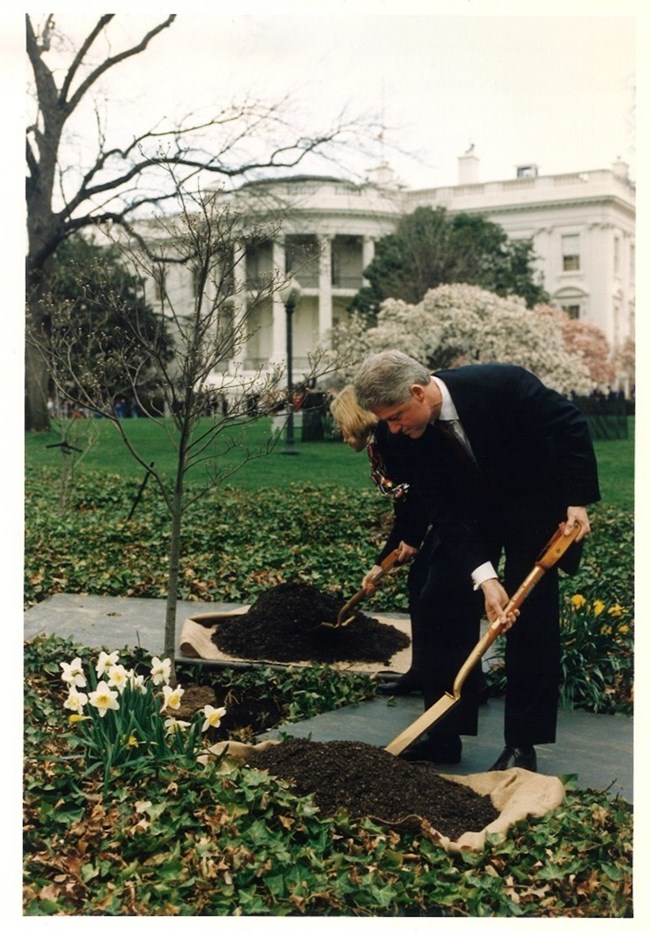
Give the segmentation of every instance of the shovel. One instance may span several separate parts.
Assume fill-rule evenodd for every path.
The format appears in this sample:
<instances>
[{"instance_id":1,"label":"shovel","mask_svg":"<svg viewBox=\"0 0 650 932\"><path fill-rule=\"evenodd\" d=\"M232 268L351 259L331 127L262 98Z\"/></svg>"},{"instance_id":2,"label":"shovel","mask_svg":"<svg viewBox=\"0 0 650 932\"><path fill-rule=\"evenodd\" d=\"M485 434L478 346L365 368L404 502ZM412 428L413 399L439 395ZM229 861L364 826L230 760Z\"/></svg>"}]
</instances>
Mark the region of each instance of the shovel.
<instances>
[{"instance_id":1,"label":"shovel","mask_svg":"<svg viewBox=\"0 0 650 932\"><path fill-rule=\"evenodd\" d=\"M394 755L399 755L427 730L451 711L461 700L461 690L469 674L473 668L501 632L502 626L495 621L469 655L456 676L451 693L448 692L443 696L386 746L385 750ZM554 566L574 541L580 529L576 526L569 535L565 535L561 526L548 542L535 563L534 567L504 609L504 615L519 608L546 571Z\"/></svg>"},{"instance_id":2,"label":"shovel","mask_svg":"<svg viewBox=\"0 0 650 932\"><path fill-rule=\"evenodd\" d=\"M322 622L320 626L332 628L337 628L347 626L353 619L355 614L349 614L351 610L355 606L363 599L366 594L366 590L362 587L340 610L335 623L326 622ZM398 562L399 554L399 549L395 549L389 553L379 565L379 571L373 579L377 581L385 576L393 567Z\"/></svg>"}]
</instances>

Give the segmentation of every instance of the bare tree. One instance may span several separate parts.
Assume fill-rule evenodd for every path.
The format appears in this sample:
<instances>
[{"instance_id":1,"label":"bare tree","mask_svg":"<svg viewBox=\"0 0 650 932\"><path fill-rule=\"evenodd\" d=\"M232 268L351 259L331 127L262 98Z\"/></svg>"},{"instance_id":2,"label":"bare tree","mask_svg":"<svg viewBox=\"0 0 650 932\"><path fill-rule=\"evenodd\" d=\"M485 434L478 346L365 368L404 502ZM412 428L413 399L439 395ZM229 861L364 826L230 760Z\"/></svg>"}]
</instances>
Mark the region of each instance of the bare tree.
<instances>
[{"instance_id":1,"label":"bare tree","mask_svg":"<svg viewBox=\"0 0 650 932\"><path fill-rule=\"evenodd\" d=\"M82 269L85 281L112 320L119 319L122 339L116 344L114 332L102 347L102 328L95 317L90 320L57 298L41 298L50 323L47 341L28 326L28 340L53 377L59 398L111 421L132 456L157 485L169 513L171 525L164 645L166 656L174 657L183 515L210 490L243 466L253 456L242 439L243 425L268 413L275 405L291 403L280 384L284 374L282 367L243 373L243 354L257 308L291 283L275 269L251 283L240 273L246 250L277 235L282 216L254 217L246 200L214 192L191 195L177 183L177 210L171 218L161 215L141 224L134 239L118 226L116 240L127 263L141 279L158 282L160 329L142 326L137 308L123 302L101 262ZM115 406L115 384L124 385L140 411L163 431L175 452L175 474L166 477L137 445ZM317 378L337 368L341 362L332 350L317 348L310 358L308 378ZM187 293L168 286L170 268L182 269L193 296L188 310ZM170 322L176 345L173 357L164 351L158 335ZM247 404L251 396L259 400L253 412ZM151 371L156 372L155 393L151 393ZM199 478L188 485L187 478L192 470ZM270 433L266 452L271 452L274 440ZM228 397L227 411L217 403Z\"/></svg>"},{"instance_id":2,"label":"bare tree","mask_svg":"<svg viewBox=\"0 0 650 932\"><path fill-rule=\"evenodd\" d=\"M291 129L283 114L285 101L272 106L251 100L224 107L208 119L185 118L180 125L156 126L140 131L124 146L109 144L99 110L95 108L97 134L95 158L74 172L62 160L64 130L97 90L99 81L122 63L145 52L152 41L176 20L173 14L147 32L138 43L116 52L110 51L96 65L94 57L101 38L107 38L113 14L102 15L61 71L48 61L59 39L52 13L36 28L28 14L26 18L28 60L32 68L36 113L26 132L27 185L26 190L28 245L26 261L27 300L34 340L28 341L26 357L26 426L32 430L48 429L47 394L49 375L43 358L33 347L46 342L50 325L46 300L51 259L61 242L76 231L110 222L133 232L133 221L154 208L160 210L176 197L176 188L166 189L164 169L174 166L177 184L184 184L197 174L207 173L217 180L245 179L260 171L295 167L310 152L327 150L329 145L344 139L348 130L358 130L358 120L345 124L342 119L328 131L305 136ZM242 141L256 139L260 157L243 157Z\"/></svg>"}]
</instances>

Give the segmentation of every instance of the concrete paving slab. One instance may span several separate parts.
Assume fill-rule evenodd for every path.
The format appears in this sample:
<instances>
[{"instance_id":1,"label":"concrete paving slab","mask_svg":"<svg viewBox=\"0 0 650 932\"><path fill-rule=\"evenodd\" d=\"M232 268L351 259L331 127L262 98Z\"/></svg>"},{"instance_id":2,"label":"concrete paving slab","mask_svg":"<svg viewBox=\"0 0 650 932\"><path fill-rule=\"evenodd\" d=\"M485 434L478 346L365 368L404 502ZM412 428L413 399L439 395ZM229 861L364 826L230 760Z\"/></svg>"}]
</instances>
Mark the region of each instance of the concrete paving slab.
<instances>
[{"instance_id":1,"label":"concrete paving slab","mask_svg":"<svg viewBox=\"0 0 650 932\"><path fill-rule=\"evenodd\" d=\"M27 610L24 619L24 636L27 640L41 633L72 639L89 647L117 649L126 646L139 646L155 655L162 652L164 644L164 631L166 604L164 600L142 598L60 594L55 595ZM177 623L176 652L178 656L179 633L184 619L200 611L226 611L239 607L233 603L202 603L194 601L178 601L177 606Z\"/></svg>"},{"instance_id":2,"label":"concrete paving slab","mask_svg":"<svg viewBox=\"0 0 650 932\"><path fill-rule=\"evenodd\" d=\"M126 646L140 646L155 655L163 652L165 600L139 598L57 594L26 611L24 621L24 636L27 640L41 633L69 638L90 647L116 649ZM594 715L583 711L559 710L557 744L537 747L539 772L550 774L578 774L578 785L584 788L604 789L633 802L633 719L621 716ZM417 718L423 708L419 695L392 699L380 698L319 715L299 723L283 726L280 732L297 736L310 736L315 740L360 740L383 747ZM488 770L502 748L503 701L493 699L480 710L479 736L464 738L463 762L453 767L437 767L441 772L476 773ZM239 604L180 601L177 608L177 659L179 634L184 619L199 612L217 612L238 609ZM276 737L279 731L273 731L266 737Z\"/></svg>"}]
</instances>

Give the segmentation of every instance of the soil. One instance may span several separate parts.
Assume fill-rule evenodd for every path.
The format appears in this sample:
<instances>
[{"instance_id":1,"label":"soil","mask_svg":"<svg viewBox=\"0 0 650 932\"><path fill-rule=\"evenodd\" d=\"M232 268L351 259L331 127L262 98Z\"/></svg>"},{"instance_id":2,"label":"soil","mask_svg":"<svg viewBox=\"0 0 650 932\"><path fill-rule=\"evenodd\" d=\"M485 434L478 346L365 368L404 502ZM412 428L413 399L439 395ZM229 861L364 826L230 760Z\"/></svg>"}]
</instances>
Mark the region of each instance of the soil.
<instances>
[{"instance_id":1,"label":"soil","mask_svg":"<svg viewBox=\"0 0 650 932\"><path fill-rule=\"evenodd\" d=\"M278 777L292 781L296 795L312 795L323 816L331 816L343 808L352 818L367 817L396 826L425 820L442 835L454 840L467 831L481 831L497 817L498 813L488 797L479 795L468 787L446 780L435 772L432 765L408 763L380 748L359 742L345 741L313 742L303 738L293 738L261 750L248 758L248 765L267 770Z\"/></svg>"},{"instance_id":2,"label":"soil","mask_svg":"<svg viewBox=\"0 0 650 932\"><path fill-rule=\"evenodd\" d=\"M424 820L452 841L465 832L482 830L499 815L488 798L479 795L467 787L443 779L430 764L412 764L388 753L383 749L360 742L346 741L314 742L301 738L292 738L255 753L248 760L249 764L292 782L297 796L311 795L325 818L345 809L351 818L368 818L397 827L416 827ZM212 637L221 652L240 658L282 662L307 661L329 663L348 661L390 664L390 657L410 644L409 636L356 610L353 620L342 627L330 627L346 601L302 582L286 582L263 592L246 614L219 622ZM254 696L236 696L231 688L227 695L209 699L199 693L195 698L199 708L207 702L226 706L228 713L213 740L252 740L253 736L273 727L272 721L279 708L256 709ZM189 696L184 695L182 704L187 715Z\"/></svg>"},{"instance_id":3,"label":"soil","mask_svg":"<svg viewBox=\"0 0 650 932\"><path fill-rule=\"evenodd\" d=\"M360 612L356 612L352 621L344 626L331 628L346 600L321 591L314 586L298 582L287 582L272 588L261 594L245 615L227 619L218 623L212 639L221 651L234 657L281 662L305 661L331 663L343 661L390 664L390 658L411 643L407 635Z\"/></svg>"},{"instance_id":4,"label":"soil","mask_svg":"<svg viewBox=\"0 0 650 932\"><path fill-rule=\"evenodd\" d=\"M226 714L218 728L210 728L207 733L209 739L215 742L229 738L245 742L252 742L255 736L271 729L283 719L283 712L280 702L268 697L259 698L250 690L245 690L231 686L227 687L219 686L215 687L191 684L184 687L181 706L179 710L166 709L166 714L172 717L188 720L206 705L226 708Z\"/></svg>"}]
</instances>

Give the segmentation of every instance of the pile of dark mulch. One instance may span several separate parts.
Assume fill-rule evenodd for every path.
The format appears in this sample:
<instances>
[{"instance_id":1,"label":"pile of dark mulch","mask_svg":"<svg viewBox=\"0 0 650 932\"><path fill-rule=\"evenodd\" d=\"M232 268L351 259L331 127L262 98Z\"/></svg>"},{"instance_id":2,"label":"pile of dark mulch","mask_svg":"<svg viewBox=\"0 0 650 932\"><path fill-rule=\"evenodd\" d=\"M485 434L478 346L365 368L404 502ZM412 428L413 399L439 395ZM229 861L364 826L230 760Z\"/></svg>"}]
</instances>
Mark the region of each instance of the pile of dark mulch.
<instances>
[{"instance_id":1,"label":"pile of dark mulch","mask_svg":"<svg viewBox=\"0 0 650 932\"><path fill-rule=\"evenodd\" d=\"M446 780L437 774L430 766L409 763L375 746L349 741L313 742L303 738L291 738L251 755L247 762L252 766L293 782L293 791L300 796L312 794L323 816L331 816L343 808L354 818L368 817L375 820L395 824L414 816L428 821L434 829L453 840L467 831L481 831L499 815L489 798L476 793L469 787Z\"/></svg>"},{"instance_id":2,"label":"pile of dark mulch","mask_svg":"<svg viewBox=\"0 0 650 932\"><path fill-rule=\"evenodd\" d=\"M396 629L358 612L349 624L336 628L323 626L323 622L334 623L346 600L322 592L312 585L296 582L287 582L274 587L261 594L245 615L225 619L216 626L212 639L222 652L241 658L283 662L306 661L329 663L347 661L388 664L393 654L409 645L409 637Z\"/></svg>"}]
</instances>

